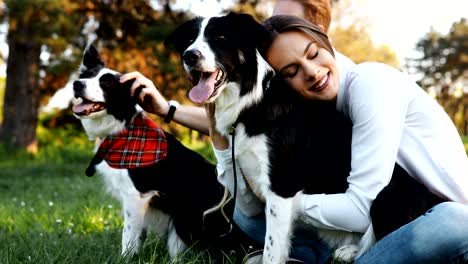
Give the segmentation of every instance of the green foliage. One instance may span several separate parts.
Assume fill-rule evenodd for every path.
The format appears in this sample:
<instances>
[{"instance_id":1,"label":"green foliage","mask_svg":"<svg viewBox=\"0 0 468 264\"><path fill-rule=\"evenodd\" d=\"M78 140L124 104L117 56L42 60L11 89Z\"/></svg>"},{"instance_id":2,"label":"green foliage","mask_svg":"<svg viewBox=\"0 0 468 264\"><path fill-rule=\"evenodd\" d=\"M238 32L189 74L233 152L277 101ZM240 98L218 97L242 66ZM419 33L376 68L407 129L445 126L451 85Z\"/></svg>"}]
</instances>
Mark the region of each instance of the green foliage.
<instances>
[{"instance_id":1,"label":"green foliage","mask_svg":"<svg viewBox=\"0 0 468 264\"><path fill-rule=\"evenodd\" d=\"M5 91L5 78L0 78L0 123L2 122L3 118L3 106Z\"/></svg>"},{"instance_id":2,"label":"green foliage","mask_svg":"<svg viewBox=\"0 0 468 264\"><path fill-rule=\"evenodd\" d=\"M421 75L420 84L423 88L434 94L438 102L441 104L452 119L462 135L468 134L468 95L464 89L464 84L466 81L466 73L468 70L468 38L468 21L464 17L460 21L453 23L451 30L446 36L432 30L423 37L417 44L417 48L422 54L420 58L408 60L407 67L409 71Z\"/></svg>"},{"instance_id":3,"label":"green foliage","mask_svg":"<svg viewBox=\"0 0 468 264\"><path fill-rule=\"evenodd\" d=\"M71 55L65 50L72 48L74 43L79 39L80 31L87 19L77 8L75 1L49 0L6 0L5 3L8 9L0 16L3 20L8 21L9 29L9 45L12 40L18 43L31 47L37 45L42 46L42 49L48 53L48 59L42 61L41 68L46 74L42 81L41 89L43 92L49 88L56 89L62 86L62 85L72 70L76 69L80 56L76 50L71 49L72 53Z\"/></svg>"},{"instance_id":4,"label":"green foliage","mask_svg":"<svg viewBox=\"0 0 468 264\"><path fill-rule=\"evenodd\" d=\"M385 63L399 69L400 65L398 59L394 50L385 45L376 45L372 39L368 29L370 25L365 17L357 15L356 5L351 0L338 0L336 1L331 1L332 5L332 26L329 31L328 34L333 44L339 52L345 55L355 62L358 63L369 61Z\"/></svg>"},{"instance_id":5,"label":"green foliage","mask_svg":"<svg viewBox=\"0 0 468 264\"><path fill-rule=\"evenodd\" d=\"M432 30L425 35L417 44L417 48L422 54L421 58L409 61L408 67L415 72L424 74L421 83L426 89L432 86L442 86L445 84L454 82L461 77L468 69L468 62L466 58L468 47L467 34L468 36L468 23L467 19L463 18L458 22L454 23L449 33L445 36Z\"/></svg>"},{"instance_id":6,"label":"green foliage","mask_svg":"<svg viewBox=\"0 0 468 264\"><path fill-rule=\"evenodd\" d=\"M399 63L395 51L385 45L376 46L373 42L365 27L359 26L358 22L353 24L347 27L338 27L331 31L330 34L333 44L339 52L347 56L356 63L371 61L385 63L399 69Z\"/></svg>"}]
</instances>

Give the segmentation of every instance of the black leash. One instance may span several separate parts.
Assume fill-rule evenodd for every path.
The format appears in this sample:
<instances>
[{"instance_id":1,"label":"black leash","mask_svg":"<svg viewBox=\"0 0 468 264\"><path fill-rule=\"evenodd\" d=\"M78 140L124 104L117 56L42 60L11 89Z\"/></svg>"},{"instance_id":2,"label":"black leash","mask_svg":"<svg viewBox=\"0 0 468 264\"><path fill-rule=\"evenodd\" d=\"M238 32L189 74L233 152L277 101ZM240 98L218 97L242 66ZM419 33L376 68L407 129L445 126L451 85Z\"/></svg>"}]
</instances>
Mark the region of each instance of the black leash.
<instances>
[{"instance_id":1,"label":"black leash","mask_svg":"<svg viewBox=\"0 0 468 264\"><path fill-rule=\"evenodd\" d=\"M235 124L231 127L231 131L228 133L230 134L232 139L231 142L232 146L231 147L231 151L233 167L234 186L234 195L233 193L234 204L235 206L237 194L237 175L236 168L235 149L235 131L236 129Z\"/></svg>"},{"instance_id":2,"label":"black leash","mask_svg":"<svg viewBox=\"0 0 468 264\"><path fill-rule=\"evenodd\" d=\"M230 129L229 134L230 134L232 139L231 142L232 146L231 147L231 151L233 166L234 188L233 198L234 204L234 209L235 207L236 200L237 194L237 175L235 157L235 146L234 148L235 142L235 125L237 124L233 124ZM218 237L223 237L231 233L233 229L233 225L234 219L233 215L229 217L224 212L224 207L227 203L221 204L219 209L221 213L229 225L229 231L228 231ZM215 210L212 209L205 211L203 215L203 228L205 231L205 225L204 221L206 216L214 211Z\"/></svg>"}]
</instances>

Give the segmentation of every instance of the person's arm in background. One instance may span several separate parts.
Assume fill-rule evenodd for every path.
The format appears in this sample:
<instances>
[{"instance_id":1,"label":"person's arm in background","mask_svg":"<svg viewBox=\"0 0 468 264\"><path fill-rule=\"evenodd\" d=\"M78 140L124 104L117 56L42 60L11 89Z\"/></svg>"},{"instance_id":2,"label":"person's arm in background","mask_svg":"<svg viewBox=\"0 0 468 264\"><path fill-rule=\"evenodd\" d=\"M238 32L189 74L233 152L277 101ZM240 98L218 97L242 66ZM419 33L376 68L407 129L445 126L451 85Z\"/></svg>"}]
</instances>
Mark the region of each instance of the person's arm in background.
<instances>
[{"instance_id":1,"label":"person's arm in background","mask_svg":"<svg viewBox=\"0 0 468 264\"><path fill-rule=\"evenodd\" d=\"M141 86L145 86L144 87L139 94L139 104L147 112L155 114L161 117L165 117L169 110L168 102L161 94L155 86L153 82L138 72L131 72L121 76L120 82L124 82L135 78L135 80L131 88L131 94L134 95L136 89ZM175 112L172 120L177 123L184 126L198 131L207 135L209 135L209 124L204 107L184 105L180 105Z\"/></svg>"}]
</instances>

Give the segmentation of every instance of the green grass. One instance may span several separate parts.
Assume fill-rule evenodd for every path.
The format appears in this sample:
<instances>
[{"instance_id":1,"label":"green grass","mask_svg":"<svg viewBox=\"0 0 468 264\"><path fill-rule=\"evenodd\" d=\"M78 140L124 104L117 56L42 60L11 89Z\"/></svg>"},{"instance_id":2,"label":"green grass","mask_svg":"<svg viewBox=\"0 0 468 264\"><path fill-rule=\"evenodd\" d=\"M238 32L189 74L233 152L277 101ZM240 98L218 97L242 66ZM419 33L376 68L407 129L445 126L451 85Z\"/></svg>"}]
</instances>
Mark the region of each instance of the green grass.
<instances>
[{"instance_id":1,"label":"green grass","mask_svg":"<svg viewBox=\"0 0 468 264\"><path fill-rule=\"evenodd\" d=\"M153 236L149 237L140 254L134 257L120 257L121 231L123 224L120 212L120 204L105 192L101 180L98 176L89 178L83 174L92 155L92 144L84 137L84 133L69 128L50 130L38 128L40 151L35 157L27 153L13 151L7 146L0 146L0 264L19 263L166 263L171 262L162 242ZM234 263L225 257L220 261L203 252L190 251L184 255L171 263ZM209 145L198 144L193 147L212 160L211 149ZM464 136L463 141L468 152L468 136Z\"/></svg>"},{"instance_id":2,"label":"green grass","mask_svg":"<svg viewBox=\"0 0 468 264\"><path fill-rule=\"evenodd\" d=\"M5 90L6 78L0 78L0 122L2 122L3 118L3 109L4 99Z\"/></svg>"},{"instance_id":3,"label":"green grass","mask_svg":"<svg viewBox=\"0 0 468 264\"><path fill-rule=\"evenodd\" d=\"M0 264L19 263L218 263L232 263L227 258L220 261L203 252L190 251L185 255L171 262L162 242L153 236L149 237L140 254L134 257L120 257L121 231L123 224L120 212L120 204L105 192L100 177L86 177L84 171L92 155L92 144L72 130L51 130L38 129L40 152L35 156L25 153L15 152L6 146L0 146Z\"/></svg>"}]
</instances>

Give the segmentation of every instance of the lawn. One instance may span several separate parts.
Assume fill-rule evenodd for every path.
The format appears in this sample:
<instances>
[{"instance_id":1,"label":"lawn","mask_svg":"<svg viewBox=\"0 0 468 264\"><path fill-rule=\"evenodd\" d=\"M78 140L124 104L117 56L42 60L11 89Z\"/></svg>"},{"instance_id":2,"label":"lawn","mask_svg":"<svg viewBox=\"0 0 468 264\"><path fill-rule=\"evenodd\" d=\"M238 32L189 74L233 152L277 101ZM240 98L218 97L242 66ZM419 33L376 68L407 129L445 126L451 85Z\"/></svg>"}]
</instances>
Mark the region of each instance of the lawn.
<instances>
[{"instance_id":1,"label":"lawn","mask_svg":"<svg viewBox=\"0 0 468 264\"><path fill-rule=\"evenodd\" d=\"M149 237L141 253L135 257L120 257L121 230L123 225L120 213L120 205L105 192L99 176L87 178L84 173L92 154L92 144L85 139L65 130L50 131L40 130L40 153L34 157L24 153L13 152L5 146L0 146L0 239L0 264L17 263L168 263L221 263L211 257L207 253L190 251L185 255L171 262L162 242L153 236ZM224 260L220 262L231 263L231 261Z\"/></svg>"},{"instance_id":2,"label":"lawn","mask_svg":"<svg viewBox=\"0 0 468 264\"><path fill-rule=\"evenodd\" d=\"M123 225L120 213L120 205L106 193L98 176L89 178L85 176L84 171L92 155L92 143L88 142L82 132L71 129L47 130L40 128L38 132L39 136L40 152L37 156L11 151L7 146L0 146L0 239L0 264L19 263L165 263L234 263L225 257L221 260L210 257L207 253L190 251L185 255L171 262L162 242L153 236L149 237L141 253L135 257L120 257L121 230ZM462 139L468 152L468 135ZM198 150L211 155L206 147Z\"/></svg>"}]
</instances>

